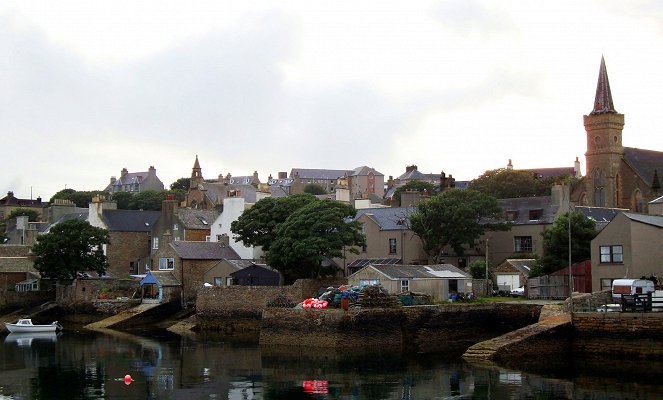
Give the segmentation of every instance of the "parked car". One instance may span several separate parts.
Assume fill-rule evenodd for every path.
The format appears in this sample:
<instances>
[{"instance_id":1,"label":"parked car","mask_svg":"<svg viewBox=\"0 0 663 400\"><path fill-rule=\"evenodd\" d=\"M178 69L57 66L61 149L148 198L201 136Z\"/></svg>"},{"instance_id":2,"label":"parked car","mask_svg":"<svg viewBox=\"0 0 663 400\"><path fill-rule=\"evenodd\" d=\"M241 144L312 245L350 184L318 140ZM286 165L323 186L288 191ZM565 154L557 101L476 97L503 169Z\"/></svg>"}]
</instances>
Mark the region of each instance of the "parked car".
<instances>
[{"instance_id":1,"label":"parked car","mask_svg":"<svg viewBox=\"0 0 663 400\"><path fill-rule=\"evenodd\" d=\"M524 286L521 287L516 289L513 289L510 293L511 296L514 297L523 297L525 294Z\"/></svg>"}]
</instances>

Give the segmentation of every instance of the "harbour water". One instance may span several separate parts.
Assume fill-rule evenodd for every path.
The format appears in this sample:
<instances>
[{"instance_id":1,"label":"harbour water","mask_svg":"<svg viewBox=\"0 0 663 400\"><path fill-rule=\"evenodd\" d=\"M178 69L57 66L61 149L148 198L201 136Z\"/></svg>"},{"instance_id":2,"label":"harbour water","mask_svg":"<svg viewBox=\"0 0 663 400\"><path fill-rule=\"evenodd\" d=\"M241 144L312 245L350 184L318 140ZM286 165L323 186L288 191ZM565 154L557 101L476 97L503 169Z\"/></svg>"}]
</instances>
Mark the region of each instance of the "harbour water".
<instances>
[{"instance_id":1,"label":"harbour water","mask_svg":"<svg viewBox=\"0 0 663 400\"><path fill-rule=\"evenodd\" d=\"M164 331L135 333L101 333L81 329L65 331L57 335L21 336L12 335L4 337L0 353L0 399L226 399L230 400L267 399L564 399L663 399L663 369L660 363L632 360L576 360L565 357L520 365L470 364L462 360L463 346L454 346L437 354L415 354L387 348L365 353L332 351L313 346L303 350L298 347L263 348L250 339L240 340L214 336L184 337Z\"/></svg>"}]
</instances>

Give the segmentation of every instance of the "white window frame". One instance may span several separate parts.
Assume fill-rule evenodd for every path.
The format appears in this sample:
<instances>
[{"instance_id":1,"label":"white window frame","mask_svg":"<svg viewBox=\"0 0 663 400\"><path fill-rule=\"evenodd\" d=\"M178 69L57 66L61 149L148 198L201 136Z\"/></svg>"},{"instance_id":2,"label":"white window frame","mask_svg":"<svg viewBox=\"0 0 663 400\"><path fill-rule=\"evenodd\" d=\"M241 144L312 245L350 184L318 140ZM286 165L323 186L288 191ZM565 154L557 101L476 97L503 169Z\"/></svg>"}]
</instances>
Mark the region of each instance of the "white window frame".
<instances>
[{"instance_id":1,"label":"white window frame","mask_svg":"<svg viewBox=\"0 0 663 400\"><path fill-rule=\"evenodd\" d=\"M159 270L164 270L168 271L170 270L174 270L174 258L159 258Z\"/></svg>"},{"instance_id":2,"label":"white window frame","mask_svg":"<svg viewBox=\"0 0 663 400\"><path fill-rule=\"evenodd\" d=\"M533 243L532 236L514 236L514 252L519 253L533 253Z\"/></svg>"},{"instance_id":3,"label":"white window frame","mask_svg":"<svg viewBox=\"0 0 663 400\"><path fill-rule=\"evenodd\" d=\"M153 238L153 247L151 247L155 250L159 249L159 239L160 238L157 237Z\"/></svg>"},{"instance_id":4,"label":"white window frame","mask_svg":"<svg viewBox=\"0 0 663 400\"><path fill-rule=\"evenodd\" d=\"M623 263L623 245L600 245L599 248L600 264L619 264Z\"/></svg>"},{"instance_id":5,"label":"white window frame","mask_svg":"<svg viewBox=\"0 0 663 400\"><path fill-rule=\"evenodd\" d=\"M400 282L400 286L401 292L409 292L409 280L407 279L401 279Z\"/></svg>"},{"instance_id":6,"label":"white window frame","mask_svg":"<svg viewBox=\"0 0 663 400\"><path fill-rule=\"evenodd\" d=\"M360 279L359 284L360 288L371 285L378 285L380 284L380 280L378 279Z\"/></svg>"}]
</instances>

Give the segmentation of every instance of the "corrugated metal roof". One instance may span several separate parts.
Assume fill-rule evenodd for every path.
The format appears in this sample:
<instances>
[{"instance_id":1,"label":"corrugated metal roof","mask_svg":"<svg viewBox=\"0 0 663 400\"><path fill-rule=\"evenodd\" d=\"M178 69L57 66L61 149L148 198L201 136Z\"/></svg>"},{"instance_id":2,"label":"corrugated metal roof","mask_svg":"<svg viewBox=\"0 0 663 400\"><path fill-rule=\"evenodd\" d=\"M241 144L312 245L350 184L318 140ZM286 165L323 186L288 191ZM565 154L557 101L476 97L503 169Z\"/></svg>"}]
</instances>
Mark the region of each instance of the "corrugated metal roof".
<instances>
[{"instance_id":1,"label":"corrugated metal roof","mask_svg":"<svg viewBox=\"0 0 663 400\"><path fill-rule=\"evenodd\" d=\"M393 280L406 278L411 279L471 279L471 276L458 268L450 264L423 265L389 265L371 264L365 268L373 268Z\"/></svg>"}]
</instances>

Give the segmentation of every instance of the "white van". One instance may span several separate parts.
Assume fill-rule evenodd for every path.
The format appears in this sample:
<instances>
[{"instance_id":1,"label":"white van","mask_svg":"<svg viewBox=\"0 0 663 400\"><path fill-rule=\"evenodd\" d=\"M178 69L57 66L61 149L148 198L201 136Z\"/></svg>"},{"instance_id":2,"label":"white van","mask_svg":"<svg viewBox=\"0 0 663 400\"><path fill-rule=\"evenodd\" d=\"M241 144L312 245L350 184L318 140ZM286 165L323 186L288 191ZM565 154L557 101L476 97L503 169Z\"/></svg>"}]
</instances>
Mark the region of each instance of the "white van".
<instances>
[{"instance_id":1,"label":"white van","mask_svg":"<svg viewBox=\"0 0 663 400\"><path fill-rule=\"evenodd\" d=\"M614 301L619 301L622 294L626 295L643 294L655 292L655 287L652 281L644 279L615 279L612 284L612 296Z\"/></svg>"}]
</instances>

